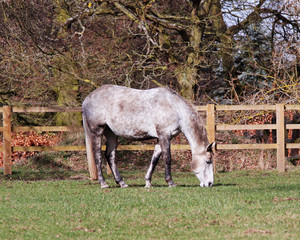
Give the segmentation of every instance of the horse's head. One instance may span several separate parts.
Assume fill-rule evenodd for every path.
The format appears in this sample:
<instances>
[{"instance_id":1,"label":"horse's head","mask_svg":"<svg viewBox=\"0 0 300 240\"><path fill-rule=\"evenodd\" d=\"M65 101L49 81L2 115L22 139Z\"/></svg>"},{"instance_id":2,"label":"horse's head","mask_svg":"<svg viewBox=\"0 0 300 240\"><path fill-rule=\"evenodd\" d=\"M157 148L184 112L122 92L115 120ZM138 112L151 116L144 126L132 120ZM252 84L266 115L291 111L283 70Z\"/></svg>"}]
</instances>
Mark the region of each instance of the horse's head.
<instances>
[{"instance_id":1,"label":"horse's head","mask_svg":"<svg viewBox=\"0 0 300 240\"><path fill-rule=\"evenodd\" d=\"M213 184L214 179L213 162L213 149L215 145L215 142L214 142L210 144L200 152L196 154L193 155L192 164L192 170L200 181L200 186L203 187L211 187Z\"/></svg>"}]
</instances>

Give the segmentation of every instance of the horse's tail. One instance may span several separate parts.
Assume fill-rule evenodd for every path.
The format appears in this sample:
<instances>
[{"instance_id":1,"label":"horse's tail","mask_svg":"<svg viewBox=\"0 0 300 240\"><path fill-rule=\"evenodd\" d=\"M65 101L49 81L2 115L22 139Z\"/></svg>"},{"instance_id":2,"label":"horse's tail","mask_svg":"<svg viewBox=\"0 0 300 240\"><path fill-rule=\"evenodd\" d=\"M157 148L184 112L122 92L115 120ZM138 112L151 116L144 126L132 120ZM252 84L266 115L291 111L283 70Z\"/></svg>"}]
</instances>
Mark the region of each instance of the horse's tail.
<instances>
[{"instance_id":1,"label":"horse's tail","mask_svg":"<svg viewBox=\"0 0 300 240\"><path fill-rule=\"evenodd\" d=\"M97 180L98 178L98 173L94 157L93 152L93 137L88 124L87 121L86 117L83 110L83 125L85 133L85 138L86 148L88 167L89 171L91 180Z\"/></svg>"}]
</instances>

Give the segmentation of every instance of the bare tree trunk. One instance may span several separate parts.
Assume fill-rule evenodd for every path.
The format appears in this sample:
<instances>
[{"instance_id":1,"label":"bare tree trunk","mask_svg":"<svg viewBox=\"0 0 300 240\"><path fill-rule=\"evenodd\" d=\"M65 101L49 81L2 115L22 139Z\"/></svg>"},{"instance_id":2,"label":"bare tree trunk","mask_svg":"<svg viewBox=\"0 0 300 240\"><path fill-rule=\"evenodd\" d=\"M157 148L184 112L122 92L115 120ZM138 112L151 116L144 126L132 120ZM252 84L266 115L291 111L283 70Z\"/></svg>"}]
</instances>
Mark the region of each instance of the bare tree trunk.
<instances>
[{"instance_id":1,"label":"bare tree trunk","mask_svg":"<svg viewBox=\"0 0 300 240\"><path fill-rule=\"evenodd\" d=\"M181 88L181 93L185 98L194 99L194 87L197 82L198 74L198 69L202 62L203 54L201 49L203 48L203 34L206 30L208 21L212 22L213 29L216 33L217 39L219 40L220 54L224 75L224 79L229 80L235 75L233 67L234 65L232 43L232 36L229 32L223 18L221 8L220 0L210 0L203 3L200 1L193 1L193 8L191 14L191 18L192 24L190 36L190 51L186 62L179 66L176 72L178 82Z\"/></svg>"},{"instance_id":2,"label":"bare tree trunk","mask_svg":"<svg viewBox=\"0 0 300 240\"><path fill-rule=\"evenodd\" d=\"M232 34L229 33L226 25L222 15L222 12L220 0L212 0L211 2L210 17L213 23L214 28L216 32L216 36L219 38L220 44L220 55L222 59L222 65L224 73L224 79L228 80L235 75L233 65L234 67L233 52L233 43Z\"/></svg>"},{"instance_id":3,"label":"bare tree trunk","mask_svg":"<svg viewBox=\"0 0 300 240\"><path fill-rule=\"evenodd\" d=\"M60 106L79 106L78 95L79 86L78 81L68 78L70 79L64 79L64 83L60 81L60 83L57 90L58 95L57 104ZM82 120L81 113L71 113L61 112L63 113L58 113L56 117L56 124L59 125L76 126L80 126Z\"/></svg>"},{"instance_id":4,"label":"bare tree trunk","mask_svg":"<svg viewBox=\"0 0 300 240\"><path fill-rule=\"evenodd\" d=\"M197 70L191 65L189 65L188 62L185 66L184 64L178 67L177 66L176 72L178 84L180 85L180 93L183 97L187 99L192 100L194 99L194 86L196 82L196 80Z\"/></svg>"},{"instance_id":5,"label":"bare tree trunk","mask_svg":"<svg viewBox=\"0 0 300 240\"><path fill-rule=\"evenodd\" d=\"M79 97L79 87L80 85L78 79L76 79L75 74L78 70L78 67L76 63L73 59L72 48L71 48L62 55L56 55L54 62L54 70L53 72L56 79L56 83L55 90L57 93L57 104L60 106L80 106ZM82 120L81 113L58 113L56 119L56 124L59 125L80 126ZM60 0L56 0L57 7L56 16L56 21L63 23L67 21L70 17L67 9L64 8L64 1ZM66 27L62 28L60 34L62 38L66 33Z\"/></svg>"},{"instance_id":6,"label":"bare tree trunk","mask_svg":"<svg viewBox=\"0 0 300 240\"><path fill-rule=\"evenodd\" d=\"M200 1L193 1L193 8L191 14L191 20L192 22L190 40L190 52L188 55L187 61L178 67L176 71L177 79L180 86L182 96L188 99L192 100L195 98L194 93L194 87L197 81L198 72L197 68L200 63L200 47L202 42L203 34L205 26L202 20L206 13L206 8L200 5Z\"/></svg>"}]
</instances>

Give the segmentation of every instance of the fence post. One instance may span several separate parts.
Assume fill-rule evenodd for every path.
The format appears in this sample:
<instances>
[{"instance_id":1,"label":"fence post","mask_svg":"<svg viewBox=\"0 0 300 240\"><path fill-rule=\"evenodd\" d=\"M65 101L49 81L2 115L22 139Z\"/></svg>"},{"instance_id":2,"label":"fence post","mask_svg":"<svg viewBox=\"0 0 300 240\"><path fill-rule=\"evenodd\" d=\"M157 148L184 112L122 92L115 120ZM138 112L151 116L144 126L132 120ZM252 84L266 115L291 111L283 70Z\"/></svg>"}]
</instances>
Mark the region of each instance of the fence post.
<instances>
[{"instance_id":1,"label":"fence post","mask_svg":"<svg viewBox=\"0 0 300 240\"><path fill-rule=\"evenodd\" d=\"M284 113L284 104L276 104L276 126L277 146L277 171L280 172L284 172L285 170L285 132Z\"/></svg>"},{"instance_id":2,"label":"fence post","mask_svg":"<svg viewBox=\"0 0 300 240\"><path fill-rule=\"evenodd\" d=\"M90 138L87 137L87 134L85 139L86 143L86 150L87 156L88 168L90 175L91 180L97 180L98 178L98 174L97 167L94 160L93 149L93 145Z\"/></svg>"},{"instance_id":3,"label":"fence post","mask_svg":"<svg viewBox=\"0 0 300 240\"><path fill-rule=\"evenodd\" d=\"M4 148L3 155L4 175L8 175L12 174L12 161L11 157L12 153L11 134L12 127L11 126L11 117L12 111L11 106L3 106L3 150Z\"/></svg>"},{"instance_id":4,"label":"fence post","mask_svg":"<svg viewBox=\"0 0 300 240\"><path fill-rule=\"evenodd\" d=\"M215 142L215 128L216 130L215 123L215 105L213 104L208 104L207 107L207 127L208 139L210 143ZM216 166L216 161L213 161L214 172L215 172Z\"/></svg>"}]
</instances>

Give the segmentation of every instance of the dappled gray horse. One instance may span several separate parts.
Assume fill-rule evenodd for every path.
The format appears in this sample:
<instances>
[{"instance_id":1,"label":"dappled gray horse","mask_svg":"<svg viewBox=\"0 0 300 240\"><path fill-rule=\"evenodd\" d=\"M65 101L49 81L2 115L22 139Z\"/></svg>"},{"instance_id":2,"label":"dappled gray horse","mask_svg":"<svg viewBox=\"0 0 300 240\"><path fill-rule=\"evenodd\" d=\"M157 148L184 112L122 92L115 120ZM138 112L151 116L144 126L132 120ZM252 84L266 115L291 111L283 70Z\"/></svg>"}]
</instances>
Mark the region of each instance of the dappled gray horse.
<instances>
[{"instance_id":1,"label":"dappled gray horse","mask_svg":"<svg viewBox=\"0 0 300 240\"><path fill-rule=\"evenodd\" d=\"M157 88L146 90L140 90L112 85L104 85L88 95L84 101L82 106L87 152L93 152L93 158L97 166L98 172L98 179L102 189L108 187L103 176L101 166L101 142L103 134L106 138L106 150L105 155L114 176L116 183L123 187L127 187L117 169L115 162L116 150L118 143L118 136L133 140L158 139L148 171L145 177L146 183L146 187L151 187L151 180L153 172L161 155L165 165L165 179L169 186L176 186L171 177L171 165L170 140L181 132L183 132L190 145L192 153L192 161L191 166L193 171L200 181L200 186L211 187L213 184L213 166L212 161L214 143L209 144L207 137L207 132L195 108L174 91L168 88Z\"/></svg>"}]
</instances>

